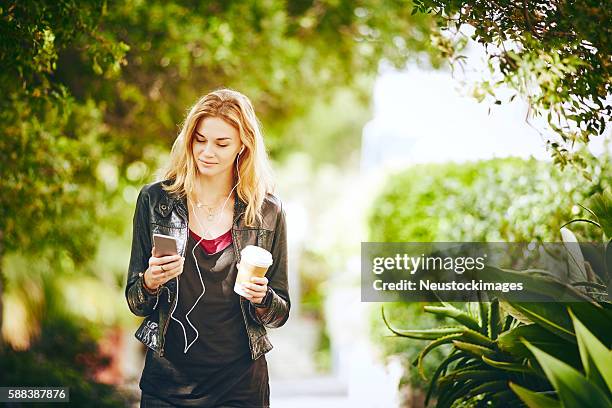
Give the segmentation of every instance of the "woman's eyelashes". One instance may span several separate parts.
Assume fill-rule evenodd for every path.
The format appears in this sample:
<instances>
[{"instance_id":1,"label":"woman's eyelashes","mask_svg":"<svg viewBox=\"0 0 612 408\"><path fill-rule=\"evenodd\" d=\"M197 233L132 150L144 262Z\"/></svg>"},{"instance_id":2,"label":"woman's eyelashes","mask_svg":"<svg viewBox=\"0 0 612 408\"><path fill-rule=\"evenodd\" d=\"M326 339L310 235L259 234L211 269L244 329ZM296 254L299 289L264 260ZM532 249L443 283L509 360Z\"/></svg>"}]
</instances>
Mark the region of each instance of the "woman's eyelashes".
<instances>
[{"instance_id":1,"label":"woman's eyelashes","mask_svg":"<svg viewBox=\"0 0 612 408\"><path fill-rule=\"evenodd\" d=\"M199 143L204 143L207 141L204 139L196 138L196 141ZM222 147L227 147L230 145L228 144L221 144L217 143L217 146Z\"/></svg>"}]
</instances>

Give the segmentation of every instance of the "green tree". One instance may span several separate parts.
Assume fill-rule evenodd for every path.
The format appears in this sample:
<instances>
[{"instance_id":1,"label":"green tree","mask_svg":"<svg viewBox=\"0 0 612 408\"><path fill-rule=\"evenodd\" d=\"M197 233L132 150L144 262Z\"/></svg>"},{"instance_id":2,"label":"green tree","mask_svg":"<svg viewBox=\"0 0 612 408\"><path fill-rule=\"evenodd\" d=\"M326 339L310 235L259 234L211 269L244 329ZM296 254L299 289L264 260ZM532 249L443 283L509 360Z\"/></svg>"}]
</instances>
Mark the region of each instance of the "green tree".
<instances>
[{"instance_id":1,"label":"green tree","mask_svg":"<svg viewBox=\"0 0 612 408\"><path fill-rule=\"evenodd\" d=\"M264 125L273 157L278 158L300 144L285 133L295 119L304 116L323 100L330 101L339 88L350 87L364 103L369 100L371 83L359 79L376 74L381 60L386 60L400 68L410 56L419 54L436 55L428 36L435 27L427 16L410 16L410 10L393 2L364 2L358 6L349 1L296 2L250 1L177 2L155 1L143 3L129 2L110 8L100 28L115 40L129 44L131 48L126 55L127 64L120 78L114 82L92 74L83 76L84 67L79 67L79 59L74 55L58 69L58 76L74 90L105 100L105 121L112 129L115 146L124 165L143 158L143 151L153 143L166 148L177 133L177 123L184 115L186 107L209 90L223 86L239 89L251 98Z\"/></svg>"},{"instance_id":2,"label":"green tree","mask_svg":"<svg viewBox=\"0 0 612 408\"><path fill-rule=\"evenodd\" d=\"M366 104L371 81L363 80L376 74L381 59L401 67L410 56L435 55L440 42L429 40L434 25L428 16L410 16L410 9L392 1L365 1L356 6L351 1L289 2L279 1L144 2L68 1L42 1L5 1L0 4L0 128L0 172L5 193L0 197L0 266L7 254L17 253L37 261L26 273L34 274L38 265L49 263L51 272L82 268L93 256L101 226L123 228L124 223L113 219L113 203L129 193L123 187L147 181L176 134L186 107L212 88L223 86L238 88L251 97L267 131L274 158L302 143L298 138L283 135L294 120L311 112L323 99L331 100L338 89L350 89Z\"/></svg>"},{"instance_id":3,"label":"green tree","mask_svg":"<svg viewBox=\"0 0 612 408\"><path fill-rule=\"evenodd\" d=\"M70 89L55 77L61 52L69 48L78 50L90 64L97 64L106 75L117 75L127 46L121 43L103 41L96 29L104 13L103 2L95 1L37 2L1 2L0 11L0 92L3 96L0 102L0 172L2 178L3 193L0 199L0 266L6 255L17 251L32 256L39 253L38 263L51 263L56 265L67 257L77 263L82 263L95 246L96 229L93 223L96 203L101 200L95 170L103 151L98 139L103 130L99 107L90 102L80 103L73 96ZM0 300L4 284L4 275L0 272ZM2 315L2 305L0 301L0 320Z\"/></svg>"},{"instance_id":4,"label":"green tree","mask_svg":"<svg viewBox=\"0 0 612 408\"><path fill-rule=\"evenodd\" d=\"M502 103L495 90L503 85L515 90L517 94L526 98L531 109L530 115L545 117L557 136L548 139L548 146L555 162L563 167L569 163L583 170L586 177L591 177L586 169L585 156L590 153L581 147L595 136L602 135L612 115L612 108L609 97L612 89L612 27L609 22L612 18L612 9L607 1L597 0L580 1L572 0L549 1L545 0L527 1L505 0L490 2L459 0L414 0L415 10L435 15L441 30L457 29L464 24L470 24L474 29L471 38L486 47L491 71L495 74L492 80L482 81L476 95L482 99L488 95L497 105ZM451 61L460 63L463 59L456 49L450 52Z\"/></svg>"}]
</instances>

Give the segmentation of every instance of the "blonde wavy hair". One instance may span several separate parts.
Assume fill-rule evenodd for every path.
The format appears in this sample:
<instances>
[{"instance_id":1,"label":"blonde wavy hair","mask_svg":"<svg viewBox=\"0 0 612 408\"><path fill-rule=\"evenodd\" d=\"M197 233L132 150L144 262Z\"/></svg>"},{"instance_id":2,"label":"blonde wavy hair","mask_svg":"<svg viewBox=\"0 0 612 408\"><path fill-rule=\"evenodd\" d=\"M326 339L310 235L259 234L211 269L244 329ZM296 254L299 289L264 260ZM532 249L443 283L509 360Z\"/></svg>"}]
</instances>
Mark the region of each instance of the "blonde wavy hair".
<instances>
[{"instance_id":1,"label":"blonde wavy hair","mask_svg":"<svg viewBox=\"0 0 612 408\"><path fill-rule=\"evenodd\" d=\"M234 90L223 88L209 93L198 100L190 109L183 123L180 131L171 149L169 165L161 172L164 180L171 179L171 184L163 186L164 190L177 197L193 194L197 172L197 168L192 151L194 136L194 131L198 123L205 118L221 118L236 129L245 148L240 157L238 168L240 175L240 183L236 189L237 196L246 204L245 219L246 226L254 226L262 221L261 208L267 193L273 193L274 187L271 168L267 152L265 147L260 123L256 116L252 105L248 97ZM237 181L236 166L233 166L234 185Z\"/></svg>"}]
</instances>

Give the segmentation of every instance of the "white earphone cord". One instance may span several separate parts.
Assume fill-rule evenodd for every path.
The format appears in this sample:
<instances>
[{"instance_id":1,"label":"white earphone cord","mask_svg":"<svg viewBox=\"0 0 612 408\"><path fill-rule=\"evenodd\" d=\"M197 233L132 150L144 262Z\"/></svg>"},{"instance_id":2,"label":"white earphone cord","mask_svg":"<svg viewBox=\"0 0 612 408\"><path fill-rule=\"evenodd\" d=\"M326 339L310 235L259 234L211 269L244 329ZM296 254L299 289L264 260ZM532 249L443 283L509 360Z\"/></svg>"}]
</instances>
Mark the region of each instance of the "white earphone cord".
<instances>
[{"instance_id":1,"label":"white earphone cord","mask_svg":"<svg viewBox=\"0 0 612 408\"><path fill-rule=\"evenodd\" d=\"M182 329L185 343L184 354L186 354L189 349L199 337L199 332L189 319L189 315L194 309L205 293L205 288L202 276L195 254L195 250L200 244L203 239L204 241L204 236L207 231L203 226L195 210L194 209L194 214L198 223L202 229L203 233L201 238L195 245L192 250L192 256L197 269L202 288L202 292L193 305L185 315L185 317L190 326L196 331L196 336L188 345L187 342L186 329L180 320L176 319L173 315L178 304L179 296L179 276L176 277L177 283L177 290L176 301L173 309L170 314L170 318L179 323ZM240 155L244 149L244 146L238 154L236 162L236 169L238 180L226 198L222 207L217 216L216 222L213 227L217 225L220 221L220 217L232 193L241 182L240 175L238 168L238 163ZM191 200L188 195L189 200Z\"/></svg>"}]
</instances>

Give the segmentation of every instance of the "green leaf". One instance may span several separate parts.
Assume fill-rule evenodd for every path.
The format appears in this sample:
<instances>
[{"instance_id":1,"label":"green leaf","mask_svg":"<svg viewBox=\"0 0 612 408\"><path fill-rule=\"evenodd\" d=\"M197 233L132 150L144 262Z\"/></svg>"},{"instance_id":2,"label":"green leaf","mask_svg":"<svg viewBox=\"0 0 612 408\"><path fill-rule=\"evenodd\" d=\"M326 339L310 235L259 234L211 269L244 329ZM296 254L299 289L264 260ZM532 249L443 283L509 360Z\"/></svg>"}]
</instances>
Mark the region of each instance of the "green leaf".
<instances>
[{"instance_id":1,"label":"green leaf","mask_svg":"<svg viewBox=\"0 0 612 408\"><path fill-rule=\"evenodd\" d=\"M97 56L94 56L92 62L92 66L93 70L96 74L101 75L103 74L103 70L98 61Z\"/></svg>"},{"instance_id":2,"label":"green leaf","mask_svg":"<svg viewBox=\"0 0 612 408\"><path fill-rule=\"evenodd\" d=\"M612 397L612 351L604 346L575 316L570 310L569 312L574 324L576 334L582 363L588 379L598 386L603 390L607 390L608 397Z\"/></svg>"},{"instance_id":3,"label":"green leaf","mask_svg":"<svg viewBox=\"0 0 612 408\"><path fill-rule=\"evenodd\" d=\"M555 334L560 336L571 342L576 342L572 322L567 310L568 304L578 319L582 322L609 348L612 343L612 331L608 329L612 322L612 309L602 307L599 303L592 302L554 303L556 302L532 302L510 303L511 307L516 310L524 317L550 331Z\"/></svg>"},{"instance_id":4,"label":"green leaf","mask_svg":"<svg viewBox=\"0 0 612 408\"><path fill-rule=\"evenodd\" d=\"M467 397L488 393L498 392L504 390L508 389L508 382L505 380L495 380L497 381L492 381L478 385L470 389L467 393Z\"/></svg>"},{"instance_id":5,"label":"green leaf","mask_svg":"<svg viewBox=\"0 0 612 408\"><path fill-rule=\"evenodd\" d=\"M596 336L607 348L612 348L612 330L609 329L612 325L612 308L610 303L593 304L581 303L573 303L568 305L572 312L580 322L586 326L592 334ZM566 309L565 313L569 316Z\"/></svg>"},{"instance_id":6,"label":"green leaf","mask_svg":"<svg viewBox=\"0 0 612 408\"><path fill-rule=\"evenodd\" d=\"M556 390L560 400L565 407L608 407L612 406L612 401L594 384L588 381L582 374L572 367L525 341L526 345L536 358Z\"/></svg>"},{"instance_id":7,"label":"green leaf","mask_svg":"<svg viewBox=\"0 0 612 408\"><path fill-rule=\"evenodd\" d=\"M453 339L457 338L461 336L461 334L451 334L437 339L428 344L418 355L416 361L418 370L423 379L427 379L426 378L423 365L422 365L424 357L432 350L437 347L441 345L451 343Z\"/></svg>"},{"instance_id":8,"label":"green leaf","mask_svg":"<svg viewBox=\"0 0 612 408\"><path fill-rule=\"evenodd\" d=\"M448 356L437 368L430 382L427 393L425 402L425 406L427 406L432 395L435 390L437 385L437 381L441 374L446 368L450 364L460 358L465 357L465 354L458 352L460 353L455 353Z\"/></svg>"},{"instance_id":9,"label":"green leaf","mask_svg":"<svg viewBox=\"0 0 612 408\"><path fill-rule=\"evenodd\" d=\"M483 346L490 348L495 348L495 342L483 335L473 330L465 328L462 334L461 339L465 341Z\"/></svg>"},{"instance_id":10,"label":"green leaf","mask_svg":"<svg viewBox=\"0 0 612 408\"><path fill-rule=\"evenodd\" d=\"M470 343L464 342L457 340L452 340L453 345L460 350L467 352L474 355L478 357L487 356L491 356L495 354L494 350L486 347Z\"/></svg>"},{"instance_id":11,"label":"green leaf","mask_svg":"<svg viewBox=\"0 0 612 408\"><path fill-rule=\"evenodd\" d=\"M479 312L478 314L479 320L479 324L481 328L483 334L487 335L488 331L488 313L489 305L487 302L483 301L479 298L478 307Z\"/></svg>"},{"instance_id":12,"label":"green leaf","mask_svg":"<svg viewBox=\"0 0 612 408\"><path fill-rule=\"evenodd\" d=\"M581 218L577 218L579 219L572 219L572 220L567 222L561 226L561 229L567 226L576 222L582 222L591 224L599 228L601 228L601 225L598 223L589 219Z\"/></svg>"},{"instance_id":13,"label":"green leaf","mask_svg":"<svg viewBox=\"0 0 612 408\"><path fill-rule=\"evenodd\" d=\"M489 358L483 355L482 360L487 364L495 368L505 371L510 371L528 373L534 372L531 368L526 365L522 364L495 360Z\"/></svg>"},{"instance_id":14,"label":"green leaf","mask_svg":"<svg viewBox=\"0 0 612 408\"><path fill-rule=\"evenodd\" d=\"M580 358L576 349L575 344L564 339L536 324L530 324L516 327L501 334L497 340L497 346L501 351L510 355L518 360L532 357L532 355L521 340L524 339L539 348L545 350L556 357L561 359L571 365L575 365L580 363Z\"/></svg>"},{"instance_id":15,"label":"green leaf","mask_svg":"<svg viewBox=\"0 0 612 408\"><path fill-rule=\"evenodd\" d=\"M571 342L575 342L575 336L572 330L571 321L563 305L558 303L532 302L512 303L511 301L510 305L528 319L555 334Z\"/></svg>"},{"instance_id":16,"label":"green leaf","mask_svg":"<svg viewBox=\"0 0 612 408\"><path fill-rule=\"evenodd\" d=\"M605 259L607 275L608 287L608 293L609 297L611 295L609 287L610 283L612 280L612 239L610 239L606 246Z\"/></svg>"},{"instance_id":17,"label":"green leaf","mask_svg":"<svg viewBox=\"0 0 612 408\"><path fill-rule=\"evenodd\" d=\"M499 301L496 297L491 303L488 314L487 325L488 333L489 337L493 340L497 339L498 336L501 330L500 311Z\"/></svg>"},{"instance_id":18,"label":"green leaf","mask_svg":"<svg viewBox=\"0 0 612 408\"><path fill-rule=\"evenodd\" d=\"M480 332L481 328L477 321L471 316L467 313L448 304L444 306L424 306L424 310L427 312L451 318L471 329Z\"/></svg>"},{"instance_id":19,"label":"green leaf","mask_svg":"<svg viewBox=\"0 0 612 408\"><path fill-rule=\"evenodd\" d=\"M493 282L522 283L524 289L520 296L523 297L528 293L535 298L540 298L544 302L548 301L561 302L592 302L594 301L571 286L550 275L546 276L541 272L553 273L548 271L532 270L518 271L502 269L487 265L481 270L476 272L476 278L483 279ZM502 300L506 300L510 302L516 301L513 297L513 293L506 293L500 292L494 294ZM589 280L585 278L580 280Z\"/></svg>"},{"instance_id":20,"label":"green leaf","mask_svg":"<svg viewBox=\"0 0 612 408\"><path fill-rule=\"evenodd\" d=\"M494 380L498 380L505 375L503 374L505 373L490 369L486 370L480 369L460 369L452 372L441 378L440 378L439 382L441 383L461 381L473 381L477 383L485 381Z\"/></svg>"},{"instance_id":21,"label":"green leaf","mask_svg":"<svg viewBox=\"0 0 612 408\"><path fill-rule=\"evenodd\" d=\"M563 242L565 247L569 253L573 268L569 269L573 272L569 277L570 281L589 281L584 262L584 258L577 239L573 232L566 227L562 227L560 230ZM578 271L574 271L577 267Z\"/></svg>"},{"instance_id":22,"label":"green leaf","mask_svg":"<svg viewBox=\"0 0 612 408\"><path fill-rule=\"evenodd\" d=\"M561 408L562 406L560 402L555 399L539 393L529 390L511 382L509 385L510 387L529 408Z\"/></svg>"},{"instance_id":23,"label":"green leaf","mask_svg":"<svg viewBox=\"0 0 612 408\"><path fill-rule=\"evenodd\" d=\"M387 320L384 311L384 307L381 307L382 315L383 320L388 329L398 336L403 337L420 340L433 340L450 334L463 332L463 328L459 327L451 327L432 329L409 330L403 329L396 329L391 326Z\"/></svg>"},{"instance_id":24,"label":"green leaf","mask_svg":"<svg viewBox=\"0 0 612 408\"><path fill-rule=\"evenodd\" d=\"M590 209L597 217L598 221L607 237L612 239L612 194L609 189L601 193L595 195L591 197L589 204Z\"/></svg>"},{"instance_id":25,"label":"green leaf","mask_svg":"<svg viewBox=\"0 0 612 408\"><path fill-rule=\"evenodd\" d=\"M524 408L522 403L513 391L507 386L505 390L493 393L487 396L491 407Z\"/></svg>"},{"instance_id":26,"label":"green leaf","mask_svg":"<svg viewBox=\"0 0 612 408\"><path fill-rule=\"evenodd\" d=\"M473 386L471 382L467 381L468 382L459 382L444 390L444 392L441 391L436 408L450 408L456 400L460 397L465 395Z\"/></svg>"}]
</instances>

